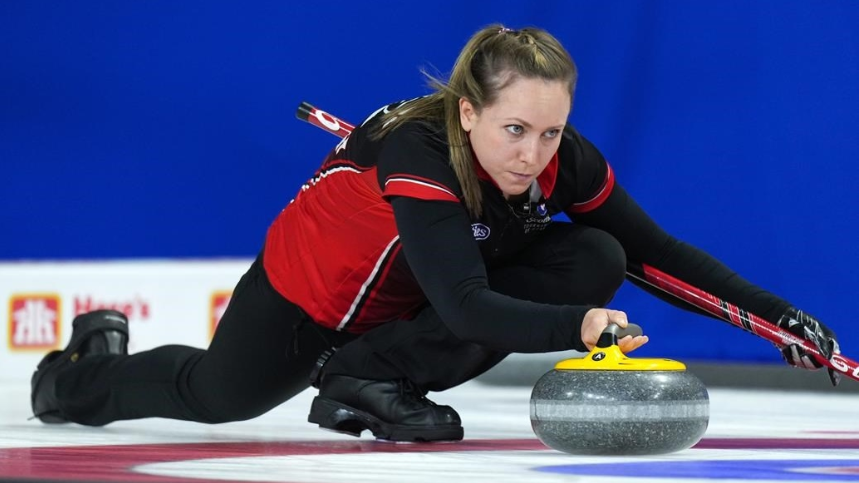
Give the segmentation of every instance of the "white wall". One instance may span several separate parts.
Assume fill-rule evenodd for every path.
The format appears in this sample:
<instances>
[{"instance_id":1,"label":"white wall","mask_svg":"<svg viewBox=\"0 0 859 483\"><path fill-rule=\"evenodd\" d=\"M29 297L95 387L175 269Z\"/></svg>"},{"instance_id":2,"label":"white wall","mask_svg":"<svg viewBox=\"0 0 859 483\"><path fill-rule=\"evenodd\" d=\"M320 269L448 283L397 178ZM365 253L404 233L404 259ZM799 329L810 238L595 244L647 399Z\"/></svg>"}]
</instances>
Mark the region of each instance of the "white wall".
<instances>
[{"instance_id":1,"label":"white wall","mask_svg":"<svg viewBox=\"0 0 859 483\"><path fill-rule=\"evenodd\" d=\"M236 283L253 261L249 259L214 261L147 261L0 263L0 301L6 305L3 315L6 329L3 334L5 341L0 347L0 380L28 380L40 360L48 351L63 348L70 338L73 318L78 314L101 308L111 308L124 312L129 318L130 341L129 352L137 352L165 344L178 344L206 347Z\"/></svg>"}]
</instances>

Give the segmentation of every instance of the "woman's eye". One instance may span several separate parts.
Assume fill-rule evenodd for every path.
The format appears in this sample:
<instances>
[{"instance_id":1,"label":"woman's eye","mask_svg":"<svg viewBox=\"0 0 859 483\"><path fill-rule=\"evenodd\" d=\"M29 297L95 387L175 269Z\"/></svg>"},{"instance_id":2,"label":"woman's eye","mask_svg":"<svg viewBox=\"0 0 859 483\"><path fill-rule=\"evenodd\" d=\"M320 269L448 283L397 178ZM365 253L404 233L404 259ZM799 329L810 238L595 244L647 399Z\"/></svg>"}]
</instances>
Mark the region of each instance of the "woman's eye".
<instances>
[{"instance_id":1,"label":"woman's eye","mask_svg":"<svg viewBox=\"0 0 859 483\"><path fill-rule=\"evenodd\" d=\"M523 133L523 129L522 126L518 125L509 125L504 128L508 131L508 132L515 135L519 135Z\"/></svg>"},{"instance_id":2,"label":"woman's eye","mask_svg":"<svg viewBox=\"0 0 859 483\"><path fill-rule=\"evenodd\" d=\"M558 129L553 129L549 131L543 134L548 138L553 138L557 137L560 133L560 130Z\"/></svg>"}]
</instances>

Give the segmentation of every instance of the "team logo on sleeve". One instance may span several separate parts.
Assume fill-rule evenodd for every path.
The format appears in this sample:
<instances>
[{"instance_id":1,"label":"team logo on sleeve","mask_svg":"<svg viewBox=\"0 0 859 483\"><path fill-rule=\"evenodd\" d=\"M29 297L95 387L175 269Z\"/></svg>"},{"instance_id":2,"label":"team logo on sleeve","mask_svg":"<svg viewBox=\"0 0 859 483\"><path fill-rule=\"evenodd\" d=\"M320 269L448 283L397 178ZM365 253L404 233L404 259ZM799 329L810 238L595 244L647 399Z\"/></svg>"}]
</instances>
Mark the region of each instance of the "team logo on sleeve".
<instances>
[{"instance_id":1,"label":"team logo on sleeve","mask_svg":"<svg viewBox=\"0 0 859 483\"><path fill-rule=\"evenodd\" d=\"M474 238L479 241L484 240L488 238L490 234L490 228L484 224L478 223L474 223L476 224L472 224L472 229Z\"/></svg>"}]
</instances>

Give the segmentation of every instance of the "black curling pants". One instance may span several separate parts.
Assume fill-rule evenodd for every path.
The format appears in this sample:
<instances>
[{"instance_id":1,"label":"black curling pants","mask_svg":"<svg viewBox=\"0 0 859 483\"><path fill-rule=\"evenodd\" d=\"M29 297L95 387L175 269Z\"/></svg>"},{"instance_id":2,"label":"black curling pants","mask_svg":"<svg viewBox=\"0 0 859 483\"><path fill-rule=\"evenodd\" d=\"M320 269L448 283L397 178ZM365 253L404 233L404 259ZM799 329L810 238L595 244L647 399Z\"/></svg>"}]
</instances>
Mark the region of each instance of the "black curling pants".
<instances>
[{"instance_id":1,"label":"black curling pants","mask_svg":"<svg viewBox=\"0 0 859 483\"><path fill-rule=\"evenodd\" d=\"M215 423L244 420L264 414L309 387L309 376L320 354L331 347L339 348L325 367L325 373L380 380L406 378L429 390L440 391L458 385L486 371L507 355L454 337L429 306L413 320L384 324L358 337L324 328L309 320L299 308L278 294L269 283L259 256L237 285L208 350L172 344L131 355L102 355L86 357L57 375L56 392L62 414L71 421L87 425L104 425L112 421L156 417ZM624 280L625 256L618 242L600 230L558 222L550 226L538 241L501 267L489 270L490 286L500 293L537 302L605 305Z\"/></svg>"}]
</instances>

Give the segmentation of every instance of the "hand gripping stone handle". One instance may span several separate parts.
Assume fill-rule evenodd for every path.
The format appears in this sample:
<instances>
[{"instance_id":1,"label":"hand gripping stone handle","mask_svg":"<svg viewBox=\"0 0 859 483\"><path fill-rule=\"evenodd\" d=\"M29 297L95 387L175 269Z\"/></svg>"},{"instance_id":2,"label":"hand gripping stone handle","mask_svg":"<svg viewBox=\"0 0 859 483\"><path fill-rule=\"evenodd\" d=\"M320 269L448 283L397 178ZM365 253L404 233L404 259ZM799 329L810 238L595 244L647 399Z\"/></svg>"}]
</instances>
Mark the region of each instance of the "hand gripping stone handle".
<instances>
[{"instance_id":1,"label":"hand gripping stone handle","mask_svg":"<svg viewBox=\"0 0 859 483\"><path fill-rule=\"evenodd\" d=\"M752 333L781 347L792 344L796 344L802 347L824 366L859 381L859 362L847 358L839 354L834 354L831 359L826 359L811 342L800 339L786 330L778 327L759 317L702 290L664 273L648 265L629 262L627 270L628 276L664 292L698 308L715 317ZM310 103L302 102L296 111L296 117L320 128L341 138L348 136L355 129L353 125L317 108ZM610 337L619 338L617 333Z\"/></svg>"},{"instance_id":2,"label":"hand gripping stone handle","mask_svg":"<svg viewBox=\"0 0 859 483\"><path fill-rule=\"evenodd\" d=\"M610 323L602 332L597 342L596 346L600 348L606 348L617 344L619 339L628 336L636 337L637 336L644 335L642 329L639 325L632 323L628 323L626 328L621 328L618 324Z\"/></svg>"}]
</instances>

